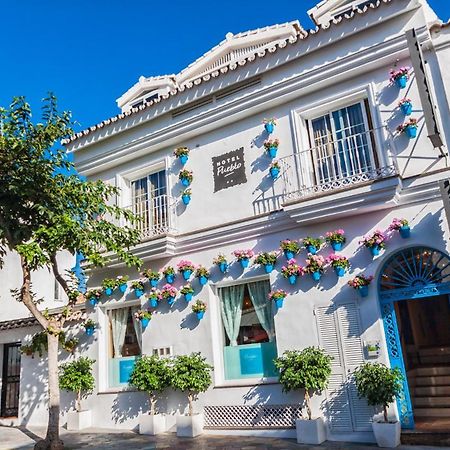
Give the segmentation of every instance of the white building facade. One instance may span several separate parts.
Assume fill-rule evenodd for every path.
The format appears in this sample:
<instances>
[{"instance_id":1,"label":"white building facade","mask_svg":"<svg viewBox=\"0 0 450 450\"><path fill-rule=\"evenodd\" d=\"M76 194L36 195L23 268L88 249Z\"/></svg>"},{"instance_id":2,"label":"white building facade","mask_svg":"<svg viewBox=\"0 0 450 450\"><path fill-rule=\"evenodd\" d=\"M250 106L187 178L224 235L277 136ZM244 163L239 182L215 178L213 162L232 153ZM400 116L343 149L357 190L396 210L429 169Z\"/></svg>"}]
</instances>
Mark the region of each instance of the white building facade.
<instances>
[{"instance_id":1,"label":"white building facade","mask_svg":"<svg viewBox=\"0 0 450 450\"><path fill-rule=\"evenodd\" d=\"M450 418L450 361L448 228L439 183L448 178L449 107L448 91L449 28L442 24L424 0L337 1L327 0L309 12L318 26L307 33L297 21L225 37L224 41L176 75L142 78L117 101L122 113L74 136L67 144L80 174L90 179L101 179L122 189L116 203L141 215L142 242L133 250L144 262L144 269L160 270L186 259L211 270L206 286L191 276L194 297L208 304L205 316L199 321L180 293L172 306L163 301L153 309L145 296L136 298L131 287L123 294L117 291L86 311L98 325L92 338L79 333L81 344L78 351L95 358L96 390L87 400L96 427L136 428L139 414L147 409L146 396L130 389L126 380L136 358L143 354L177 355L200 351L214 367L212 387L197 400L196 409L205 411L206 432L293 436L301 395L282 393L272 361L286 350L319 345L333 356L333 372L327 391L313 398L314 413L326 418L329 440L372 440L371 421L375 412L357 397L350 374L366 360L400 367L405 375L403 395L391 409L406 430L427 425L427 417ZM348 257L352 268L341 278L329 267L318 282L306 274L292 286L280 273L287 261L280 250L281 240L323 236L336 229L344 229L347 241L339 254ZM376 229L386 230L394 218L408 219L412 234L405 240L396 231L380 254L374 257L359 241ZM281 252L272 273L253 263L244 270L231 253L238 249ZM102 279L125 275L136 281L139 274L113 262L107 269L89 272L89 287L100 287ZM159 403L173 427L175 413L187 407L183 397L170 391ZM274 181L268 172L273 161L263 147L266 139L278 139L279 176ZM364 299L346 283L360 273L375 277ZM190 204L184 205L179 174L183 168L193 172ZM26 411L30 380L24 369L34 362L22 356L21 410ZM410 77L404 89L389 81L389 70L409 66ZM268 292L281 288L288 293L282 308L277 309L267 299ZM45 414L38 408L27 415L19 411L20 423L45 423ZM151 324L143 330L132 315L139 308L152 310ZM411 117L419 120L415 139L395 129ZM222 252L231 264L224 274L212 262ZM177 146L191 149L185 166L172 153ZM397 105L402 98L409 98L414 109L408 118ZM277 118L275 130L269 135L262 124L263 118ZM178 272L173 285L179 290L186 282ZM303 267L307 253L304 248L295 258ZM318 253L326 258L334 251L327 245ZM66 397L65 411L72 401ZM167 283L161 278L159 290Z\"/></svg>"}]
</instances>

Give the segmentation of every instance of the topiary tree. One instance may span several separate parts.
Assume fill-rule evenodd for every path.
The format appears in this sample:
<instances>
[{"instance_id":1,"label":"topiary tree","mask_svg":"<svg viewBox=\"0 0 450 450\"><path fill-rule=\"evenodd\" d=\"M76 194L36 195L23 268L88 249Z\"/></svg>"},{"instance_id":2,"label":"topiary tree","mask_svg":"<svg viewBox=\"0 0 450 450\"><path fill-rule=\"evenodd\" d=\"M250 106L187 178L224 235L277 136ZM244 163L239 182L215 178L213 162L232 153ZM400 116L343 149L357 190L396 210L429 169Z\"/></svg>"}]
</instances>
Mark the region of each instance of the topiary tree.
<instances>
[{"instance_id":1,"label":"topiary tree","mask_svg":"<svg viewBox=\"0 0 450 450\"><path fill-rule=\"evenodd\" d=\"M399 368L389 368L383 364L379 363L365 363L354 372L355 381L359 397L366 398L369 405L374 406L383 406L384 421L388 423L388 408L389 404L393 403L396 397L400 395L402 387L403 376Z\"/></svg>"},{"instance_id":2,"label":"topiary tree","mask_svg":"<svg viewBox=\"0 0 450 450\"><path fill-rule=\"evenodd\" d=\"M173 388L181 391L187 393L189 405L189 416L193 416L193 402L197 397L200 392L205 392L212 383L211 372L214 368L206 362L206 358L203 358L200 353L193 353L190 355L180 355L175 357L171 370L171 378L170 383Z\"/></svg>"},{"instance_id":3,"label":"topiary tree","mask_svg":"<svg viewBox=\"0 0 450 450\"><path fill-rule=\"evenodd\" d=\"M156 355L152 355L150 356L143 356L137 360L129 378L129 384L141 391L148 393L150 402L150 414L155 415L156 394L161 392L170 385L169 366L168 368L167 360L163 359Z\"/></svg>"},{"instance_id":4,"label":"topiary tree","mask_svg":"<svg viewBox=\"0 0 450 450\"><path fill-rule=\"evenodd\" d=\"M65 390L76 393L76 411L81 412L81 399L91 393L95 385L95 380L92 371L92 366L95 361L86 357L80 357L80 358L71 362L60 365L59 378L60 387Z\"/></svg>"},{"instance_id":5,"label":"topiary tree","mask_svg":"<svg viewBox=\"0 0 450 450\"><path fill-rule=\"evenodd\" d=\"M279 357L274 361L276 368L280 370L279 380L283 387L284 392L303 389L305 390L305 400L308 419L312 420L311 397L314 393L320 393L327 387L329 378L331 374L331 362L333 358L325 353L323 349L313 347L309 347L299 351L295 350L289 351L285 351L281 357Z\"/></svg>"}]
</instances>

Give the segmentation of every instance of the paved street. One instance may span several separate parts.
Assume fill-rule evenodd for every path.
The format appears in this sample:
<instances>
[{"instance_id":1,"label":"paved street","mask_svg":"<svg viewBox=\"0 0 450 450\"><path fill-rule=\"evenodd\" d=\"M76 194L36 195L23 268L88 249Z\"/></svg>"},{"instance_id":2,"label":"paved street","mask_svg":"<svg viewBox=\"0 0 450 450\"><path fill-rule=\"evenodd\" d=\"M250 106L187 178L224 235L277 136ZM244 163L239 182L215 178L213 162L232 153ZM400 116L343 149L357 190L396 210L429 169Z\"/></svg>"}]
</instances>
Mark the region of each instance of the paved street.
<instances>
[{"instance_id":1,"label":"paved street","mask_svg":"<svg viewBox=\"0 0 450 450\"><path fill-rule=\"evenodd\" d=\"M64 430L62 434L67 450L84 449L109 450L149 450L160 449L183 450L266 450L282 450L301 449L305 450L321 448L333 450L373 450L378 448L374 445L362 445L343 443L328 442L319 447L299 445L292 440L259 438L212 436L204 436L193 439L179 439L173 434L168 434L158 437L143 436L130 432L120 432L108 430L91 430L84 432L68 432ZM0 450L32 450L35 441L43 430L34 431L0 427ZM437 447L400 446L400 450L437 450ZM449 447L439 447L441 450Z\"/></svg>"}]
</instances>

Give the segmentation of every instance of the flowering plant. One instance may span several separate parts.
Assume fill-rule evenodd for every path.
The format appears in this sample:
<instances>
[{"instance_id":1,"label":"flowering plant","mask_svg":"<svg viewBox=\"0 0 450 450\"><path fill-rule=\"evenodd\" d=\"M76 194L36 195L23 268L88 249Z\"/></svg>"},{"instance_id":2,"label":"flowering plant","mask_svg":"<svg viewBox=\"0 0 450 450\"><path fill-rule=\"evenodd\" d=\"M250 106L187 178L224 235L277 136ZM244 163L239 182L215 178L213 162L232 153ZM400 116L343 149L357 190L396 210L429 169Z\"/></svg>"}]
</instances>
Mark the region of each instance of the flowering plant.
<instances>
[{"instance_id":1,"label":"flowering plant","mask_svg":"<svg viewBox=\"0 0 450 450\"><path fill-rule=\"evenodd\" d=\"M271 163L270 168L272 169L276 169L281 170L281 167L279 162L277 161L275 161Z\"/></svg>"},{"instance_id":2,"label":"flowering plant","mask_svg":"<svg viewBox=\"0 0 450 450\"><path fill-rule=\"evenodd\" d=\"M150 269L146 269L140 274L145 278L146 278L149 280L159 280L160 276L159 272L154 271Z\"/></svg>"},{"instance_id":3,"label":"flowering plant","mask_svg":"<svg viewBox=\"0 0 450 450\"><path fill-rule=\"evenodd\" d=\"M159 301L163 298L162 297L161 291L155 288L152 288L149 293L148 296L148 298L153 299L155 299Z\"/></svg>"},{"instance_id":4,"label":"flowering plant","mask_svg":"<svg viewBox=\"0 0 450 450\"><path fill-rule=\"evenodd\" d=\"M362 274L358 275L354 278L348 281L348 285L354 289L358 289L359 287L366 286L370 285L374 277L372 276L366 276Z\"/></svg>"},{"instance_id":5,"label":"flowering plant","mask_svg":"<svg viewBox=\"0 0 450 450\"><path fill-rule=\"evenodd\" d=\"M192 306L192 311L195 313L201 312L205 312L207 308L207 304L200 300L197 300Z\"/></svg>"},{"instance_id":6,"label":"flowering plant","mask_svg":"<svg viewBox=\"0 0 450 450\"><path fill-rule=\"evenodd\" d=\"M191 293L194 293L194 288L193 290L192 286L188 283L182 287L180 291L181 294L184 295Z\"/></svg>"},{"instance_id":7,"label":"flowering plant","mask_svg":"<svg viewBox=\"0 0 450 450\"><path fill-rule=\"evenodd\" d=\"M275 127L276 123L276 118L264 118L262 123L264 124L268 124L269 123L274 125Z\"/></svg>"},{"instance_id":8,"label":"flowering plant","mask_svg":"<svg viewBox=\"0 0 450 450\"><path fill-rule=\"evenodd\" d=\"M115 289L118 285L117 279L104 279L101 285L103 289L108 289L106 288Z\"/></svg>"},{"instance_id":9,"label":"flowering plant","mask_svg":"<svg viewBox=\"0 0 450 450\"><path fill-rule=\"evenodd\" d=\"M198 267L195 272L195 276L198 278L203 276L207 278L209 278L210 274L208 270L203 266L198 266Z\"/></svg>"},{"instance_id":10,"label":"flowering plant","mask_svg":"<svg viewBox=\"0 0 450 450\"><path fill-rule=\"evenodd\" d=\"M264 147L267 149L274 147L278 148L279 144L279 139L275 138L277 139L269 139L264 142Z\"/></svg>"},{"instance_id":11,"label":"flowering plant","mask_svg":"<svg viewBox=\"0 0 450 450\"><path fill-rule=\"evenodd\" d=\"M90 289L92 290L88 290L85 296L87 300L94 298L98 301L101 297L102 295L102 291L97 289Z\"/></svg>"},{"instance_id":12,"label":"flowering plant","mask_svg":"<svg viewBox=\"0 0 450 450\"><path fill-rule=\"evenodd\" d=\"M281 289L280 289L273 291L269 292L268 296L268 300L271 301L273 300L274 301L278 299L283 299L287 296L287 292Z\"/></svg>"},{"instance_id":13,"label":"flowering plant","mask_svg":"<svg viewBox=\"0 0 450 450\"><path fill-rule=\"evenodd\" d=\"M182 169L179 174L179 180L186 179L191 183L193 179L193 172L186 169Z\"/></svg>"},{"instance_id":14,"label":"flowering plant","mask_svg":"<svg viewBox=\"0 0 450 450\"><path fill-rule=\"evenodd\" d=\"M398 106L400 107L404 104L408 103L410 104L413 102L408 98L404 98L402 99L398 102Z\"/></svg>"},{"instance_id":15,"label":"flowering plant","mask_svg":"<svg viewBox=\"0 0 450 450\"><path fill-rule=\"evenodd\" d=\"M401 219L394 218L392 222L389 226L388 230L391 231L397 231L401 229L403 227L407 227L410 225L409 224L408 220L403 218Z\"/></svg>"},{"instance_id":16,"label":"flowering plant","mask_svg":"<svg viewBox=\"0 0 450 450\"><path fill-rule=\"evenodd\" d=\"M403 76L406 76L409 80L409 72L410 68L405 66L403 67L398 68L400 69L391 69L390 72L390 82L393 83L399 78Z\"/></svg>"},{"instance_id":17,"label":"flowering plant","mask_svg":"<svg viewBox=\"0 0 450 450\"><path fill-rule=\"evenodd\" d=\"M397 131L400 133L405 131L407 127L417 128L418 126L417 119L413 118L410 118L409 121L402 124L397 127Z\"/></svg>"},{"instance_id":18,"label":"flowering plant","mask_svg":"<svg viewBox=\"0 0 450 450\"><path fill-rule=\"evenodd\" d=\"M224 254L220 253L219 254L216 258L213 259L213 264L218 265L222 264L223 263L227 264L227 260Z\"/></svg>"},{"instance_id":19,"label":"flowering plant","mask_svg":"<svg viewBox=\"0 0 450 450\"><path fill-rule=\"evenodd\" d=\"M334 254L331 254L326 260L326 264L330 264L334 269L338 268L342 268L347 269L350 267L350 263L347 257Z\"/></svg>"},{"instance_id":20,"label":"flowering plant","mask_svg":"<svg viewBox=\"0 0 450 450\"><path fill-rule=\"evenodd\" d=\"M137 281L133 281L131 284L132 289L137 290L144 290L144 281L142 280L135 280Z\"/></svg>"},{"instance_id":21,"label":"flowering plant","mask_svg":"<svg viewBox=\"0 0 450 450\"><path fill-rule=\"evenodd\" d=\"M178 291L177 290L175 287L169 284L165 284L167 285L164 285L161 291L161 295L163 299L167 299L170 297L176 297Z\"/></svg>"},{"instance_id":22,"label":"flowering plant","mask_svg":"<svg viewBox=\"0 0 450 450\"><path fill-rule=\"evenodd\" d=\"M303 267L298 264L295 259L290 259L285 266L282 266L281 272L284 278L288 278L291 276L302 276L304 272L304 271Z\"/></svg>"},{"instance_id":23,"label":"flowering plant","mask_svg":"<svg viewBox=\"0 0 450 450\"><path fill-rule=\"evenodd\" d=\"M325 238L326 242L330 243L334 242L336 243L340 243L344 244L346 241L345 233L343 229L338 229L338 230L327 232Z\"/></svg>"},{"instance_id":24,"label":"flowering plant","mask_svg":"<svg viewBox=\"0 0 450 450\"><path fill-rule=\"evenodd\" d=\"M304 272L309 273L319 272L323 272L324 271L326 262L322 255L313 255L309 254L307 259L306 257L306 265L304 269Z\"/></svg>"},{"instance_id":25,"label":"flowering plant","mask_svg":"<svg viewBox=\"0 0 450 450\"><path fill-rule=\"evenodd\" d=\"M273 265L276 263L277 257L278 255L276 251L271 251L273 252L260 252L257 256L255 260L255 264L266 265Z\"/></svg>"},{"instance_id":26,"label":"flowering plant","mask_svg":"<svg viewBox=\"0 0 450 450\"><path fill-rule=\"evenodd\" d=\"M365 247L369 248L377 246L382 249L386 247L385 241L387 240L387 237L385 233L384 233L380 230L375 230L372 234L364 236L360 243L364 245Z\"/></svg>"},{"instance_id":27,"label":"flowering plant","mask_svg":"<svg viewBox=\"0 0 450 450\"><path fill-rule=\"evenodd\" d=\"M146 319L150 320L152 316L151 312L146 310L139 310L133 314L136 320L140 321L144 319Z\"/></svg>"},{"instance_id":28,"label":"flowering plant","mask_svg":"<svg viewBox=\"0 0 450 450\"><path fill-rule=\"evenodd\" d=\"M178 262L177 267L177 268L179 272L189 271L193 272L195 268L193 263L190 261L186 260L182 260Z\"/></svg>"},{"instance_id":29,"label":"flowering plant","mask_svg":"<svg viewBox=\"0 0 450 450\"><path fill-rule=\"evenodd\" d=\"M187 147L179 147L175 149L173 154L177 157L188 155L190 151Z\"/></svg>"},{"instance_id":30,"label":"flowering plant","mask_svg":"<svg viewBox=\"0 0 450 450\"><path fill-rule=\"evenodd\" d=\"M317 238L313 238L308 236L302 240L303 246L307 247L308 246L313 246L317 248L318 250L321 247L324 241L322 237Z\"/></svg>"},{"instance_id":31,"label":"flowering plant","mask_svg":"<svg viewBox=\"0 0 450 450\"><path fill-rule=\"evenodd\" d=\"M181 194L183 196L187 196L191 197L192 195L192 190L189 188L185 189L184 189Z\"/></svg>"},{"instance_id":32,"label":"flowering plant","mask_svg":"<svg viewBox=\"0 0 450 450\"><path fill-rule=\"evenodd\" d=\"M95 328L96 324L92 319L88 319L83 323L83 327L86 329L91 328Z\"/></svg>"},{"instance_id":33,"label":"flowering plant","mask_svg":"<svg viewBox=\"0 0 450 450\"><path fill-rule=\"evenodd\" d=\"M129 276L125 275L123 276L117 276L116 279L117 285L119 285L126 284L129 280Z\"/></svg>"},{"instance_id":34,"label":"flowering plant","mask_svg":"<svg viewBox=\"0 0 450 450\"><path fill-rule=\"evenodd\" d=\"M173 267L172 266L168 266L162 270L162 272L164 276L171 275L175 275L175 271Z\"/></svg>"},{"instance_id":35,"label":"flowering plant","mask_svg":"<svg viewBox=\"0 0 450 450\"><path fill-rule=\"evenodd\" d=\"M280 246L281 250L285 251L289 251L295 254L296 253L298 253L300 249L300 246L297 241L293 240L285 239L280 242Z\"/></svg>"},{"instance_id":36,"label":"flowering plant","mask_svg":"<svg viewBox=\"0 0 450 450\"><path fill-rule=\"evenodd\" d=\"M239 260L245 259L249 259L253 257L254 256L254 252L250 249L246 249L248 250L237 250L233 251L233 255Z\"/></svg>"}]
</instances>

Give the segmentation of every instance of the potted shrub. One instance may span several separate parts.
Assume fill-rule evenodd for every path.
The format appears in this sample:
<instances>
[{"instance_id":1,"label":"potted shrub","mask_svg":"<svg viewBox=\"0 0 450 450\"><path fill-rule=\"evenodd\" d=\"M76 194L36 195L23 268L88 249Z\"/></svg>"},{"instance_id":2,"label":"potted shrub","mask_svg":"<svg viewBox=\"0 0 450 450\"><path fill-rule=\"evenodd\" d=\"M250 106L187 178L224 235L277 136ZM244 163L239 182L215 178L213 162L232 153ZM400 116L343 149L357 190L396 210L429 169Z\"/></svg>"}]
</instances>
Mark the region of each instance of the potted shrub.
<instances>
[{"instance_id":1,"label":"potted shrub","mask_svg":"<svg viewBox=\"0 0 450 450\"><path fill-rule=\"evenodd\" d=\"M187 187L192 183L193 179L193 172L185 169L183 169L179 174L179 178L183 186Z\"/></svg>"},{"instance_id":2,"label":"potted shrub","mask_svg":"<svg viewBox=\"0 0 450 450\"><path fill-rule=\"evenodd\" d=\"M118 276L116 279L117 286L119 287L119 291L122 293L125 293L127 289L127 285L129 278L130 277L126 275L124 276Z\"/></svg>"},{"instance_id":3,"label":"potted shrub","mask_svg":"<svg viewBox=\"0 0 450 450\"><path fill-rule=\"evenodd\" d=\"M281 169L281 167L278 161L273 161L275 162L272 162L269 170L270 174L273 180L276 180L278 177L280 173Z\"/></svg>"},{"instance_id":4,"label":"potted shrub","mask_svg":"<svg viewBox=\"0 0 450 450\"><path fill-rule=\"evenodd\" d=\"M191 301L193 297L194 290L191 285L192 284L188 283L182 287L180 291L180 292L184 297L186 301L187 302Z\"/></svg>"},{"instance_id":5,"label":"potted shrub","mask_svg":"<svg viewBox=\"0 0 450 450\"><path fill-rule=\"evenodd\" d=\"M224 254L220 253L217 257L213 259L213 264L217 265L218 266L221 273L226 273L228 270L228 266L229 268L228 262Z\"/></svg>"},{"instance_id":6,"label":"potted shrub","mask_svg":"<svg viewBox=\"0 0 450 450\"><path fill-rule=\"evenodd\" d=\"M383 408L383 421L379 422L373 420L372 427L378 446L392 448L397 447L400 443L401 426L398 420L389 421L388 416L388 407L400 394L402 390L402 382L403 378L400 369L396 368L389 368L382 364L378 363L365 363L355 371L354 375L357 390L360 398L366 398L369 405Z\"/></svg>"},{"instance_id":7,"label":"potted shrub","mask_svg":"<svg viewBox=\"0 0 450 450\"><path fill-rule=\"evenodd\" d=\"M309 237L304 238L302 241L303 246L306 248L307 252L313 255L314 255L319 251L322 246L324 242L323 238L319 237L320 238L314 238L307 236Z\"/></svg>"},{"instance_id":8,"label":"potted shrub","mask_svg":"<svg viewBox=\"0 0 450 450\"><path fill-rule=\"evenodd\" d=\"M178 272L180 272L185 280L188 281L191 276L195 268L193 263L191 261L185 260L181 260L177 265Z\"/></svg>"},{"instance_id":9,"label":"potted shrub","mask_svg":"<svg viewBox=\"0 0 450 450\"><path fill-rule=\"evenodd\" d=\"M285 266L282 266L281 272L284 278L288 279L289 283L292 285L296 284L298 277L303 275L304 271L304 269L299 265L295 259L290 259Z\"/></svg>"},{"instance_id":10,"label":"potted shrub","mask_svg":"<svg viewBox=\"0 0 450 450\"><path fill-rule=\"evenodd\" d=\"M174 282L175 278L175 270L173 267L169 266L165 267L162 272L166 280L166 282L171 284Z\"/></svg>"},{"instance_id":11,"label":"potted shrub","mask_svg":"<svg viewBox=\"0 0 450 450\"><path fill-rule=\"evenodd\" d=\"M306 408L307 418L296 419L297 442L307 444L320 444L326 440L326 431L324 422L321 417L313 418L311 403L311 396L316 393L320 394L327 386L329 378L331 374L331 365L332 357L326 354L323 349L312 347L308 347L301 351L293 350L284 352L283 355L275 360L275 367L280 370L279 380L284 392L300 390L304 390L304 401Z\"/></svg>"},{"instance_id":12,"label":"potted shrub","mask_svg":"<svg viewBox=\"0 0 450 450\"><path fill-rule=\"evenodd\" d=\"M162 296L161 291L155 288L152 288L149 293L148 296L149 301L152 308L156 308L158 305L159 301L163 300L162 299Z\"/></svg>"},{"instance_id":13,"label":"potted shrub","mask_svg":"<svg viewBox=\"0 0 450 450\"><path fill-rule=\"evenodd\" d=\"M211 375L212 366L207 363L205 358L202 357L200 353L194 353L190 355L180 355L175 357L171 369L171 385L174 389L179 390L187 394L188 402L189 406L188 411L188 415L177 415L176 419L177 431L177 436L184 437L194 437L202 433L204 421L203 414L194 414L193 407L193 403L196 399L199 393L204 392L208 389L212 382Z\"/></svg>"},{"instance_id":14,"label":"potted shrub","mask_svg":"<svg viewBox=\"0 0 450 450\"><path fill-rule=\"evenodd\" d=\"M276 119L274 118L270 118L266 119L266 117L263 121L264 126L265 130L268 134L272 134L276 125Z\"/></svg>"},{"instance_id":15,"label":"potted shrub","mask_svg":"<svg viewBox=\"0 0 450 450\"><path fill-rule=\"evenodd\" d=\"M248 267L249 263L249 260L254 256L254 252L252 250L248 249L246 250L237 250L233 251L233 254L239 262L244 269Z\"/></svg>"},{"instance_id":16,"label":"potted shrub","mask_svg":"<svg viewBox=\"0 0 450 450\"><path fill-rule=\"evenodd\" d=\"M149 397L150 409L149 414L141 414L139 418L139 434L155 435L166 432L166 423L165 416L156 412L156 397L169 386L170 382L169 368L166 360L156 355L150 356L143 356L136 360L135 364L129 378L129 384L140 391L147 393Z\"/></svg>"},{"instance_id":17,"label":"potted shrub","mask_svg":"<svg viewBox=\"0 0 450 450\"><path fill-rule=\"evenodd\" d=\"M92 336L93 335L95 330L96 324L92 319L87 319L83 324L84 329L85 327L85 331L88 336Z\"/></svg>"},{"instance_id":18,"label":"potted shrub","mask_svg":"<svg viewBox=\"0 0 450 450\"><path fill-rule=\"evenodd\" d=\"M386 247L386 243L387 237L381 230L376 230L371 234L364 236L360 243L370 250L372 255L375 256L379 255L380 251Z\"/></svg>"},{"instance_id":19,"label":"potted shrub","mask_svg":"<svg viewBox=\"0 0 450 450\"><path fill-rule=\"evenodd\" d=\"M408 67L402 67L398 69L391 69L390 74L390 80L391 84L395 84L401 89L405 88L409 79L409 72L410 68Z\"/></svg>"},{"instance_id":20,"label":"potted shrub","mask_svg":"<svg viewBox=\"0 0 450 450\"><path fill-rule=\"evenodd\" d=\"M148 279L151 287L155 287L157 286L160 279L160 275L159 272L154 271L150 269L147 269L143 271L141 275L145 278Z\"/></svg>"},{"instance_id":21,"label":"potted shrub","mask_svg":"<svg viewBox=\"0 0 450 450\"><path fill-rule=\"evenodd\" d=\"M137 310L139 311L135 312L134 316L136 320L140 321L142 328L146 328L149 324L152 317L152 315L150 311L144 310Z\"/></svg>"},{"instance_id":22,"label":"potted shrub","mask_svg":"<svg viewBox=\"0 0 450 450\"><path fill-rule=\"evenodd\" d=\"M269 292L268 296L268 300L270 301L274 301L276 305L277 309L282 308L284 300L285 299L287 295L286 291L282 290L283 289L279 289L274 291Z\"/></svg>"},{"instance_id":23,"label":"potted shrub","mask_svg":"<svg viewBox=\"0 0 450 450\"><path fill-rule=\"evenodd\" d=\"M136 280L131 283L131 287L134 291L136 298L140 298L144 293L144 280L140 279L141 280Z\"/></svg>"},{"instance_id":24,"label":"potted shrub","mask_svg":"<svg viewBox=\"0 0 450 450\"><path fill-rule=\"evenodd\" d=\"M82 409L81 404L81 400L93 391L95 384L95 380L92 371L92 366L95 361L86 357L81 357L78 359L61 365L59 369L59 383L61 389L76 393L75 410L67 413L67 430L79 430L91 427L91 411Z\"/></svg>"},{"instance_id":25,"label":"potted shrub","mask_svg":"<svg viewBox=\"0 0 450 450\"><path fill-rule=\"evenodd\" d=\"M174 150L174 156L178 158L182 165L186 164L188 160L190 150L186 147L179 147Z\"/></svg>"},{"instance_id":26,"label":"potted shrub","mask_svg":"<svg viewBox=\"0 0 450 450\"><path fill-rule=\"evenodd\" d=\"M195 276L198 278L199 282L202 286L207 284L210 274L208 270L204 267L202 266L200 266L196 269Z\"/></svg>"},{"instance_id":27,"label":"potted shrub","mask_svg":"<svg viewBox=\"0 0 450 450\"><path fill-rule=\"evenodd\" d=\"M269 139L264 142L264 146L270 158L272 158L272 159L276 157L279 144L279 139Z\"/></svg>"},{"instance_id":28,"label":"potted shrub","mask_svg":"<svg viewBox=\"0 0 450 450\"><path fill-rule=\"evenodd\" d=\"M187 206L190 202L191 200L192 192L190 188L188 188L183 191L182 192L182 198L183 204Z\"/></svg>"},{"instance_id":29,"label":"potted shrub","mask_svg":"<svg viewBox=\"0 0 450 450\"><path fill-rule=\"evenodd\" d=\"M401 237L405 239L410 237L411 232L408 220L403 218L401 219L394 218L388 229L390 230L388 231L399 231Z\"/></svg>"},{"instance_id":30,"label":"potted shrub","mask_svg":"<svg viewBox=\"0 0 450 450\"><path fill-rule=\"evenodd\" d=\"M343 277L345 273L349 268L350 267L350 263L347 257L334 254L332 254L327 258L326 263L331 265L335 271L338 277Z\"/></svg>"},{"instance_id":31,"label":"potted shrub","mask_svg":"<svg viewBox=\"0 0 450 450\"><path fill-rule=\"evenodd\" d=\"M117 286L117 280L115 279L104 279L102 282L102 288L104 292L107 296L111 296L114 290Z\"/></svg>"},{"instance_id":32,"label":"potted shrub","mask_svg":"<svg viewBox=\"0 0 450 450\"><path fill-rule=\"evenodd\" d=\"M278 255L276 251L272 251L274 252L260 252L257 256L255 260L255 264L258 264L264 266L265 272L270 274L273 270L276 263L277 257Z\"/></svg>"},{"instance_id":33,"label":"potted shrub","mask_svg":"<svg viewBox=\"0 0 450 450\"><path fill-rule=\"evenodd\" d=\"M309 254L306 260L306 264L304 268L304 272L311 274L314 281L319 281L323 272L324 272L326 262L324 258L320 255Z\"/></svg>"},{"instance_id":34,"label":"potted shrub","mask_svg":"<svg viewBox=\"0 0 450 450\"><path fill-rule=\"evenodd\" d=\"M416 138L418 125L417 119L411 118L408 120L409 121L402 124L397 127L397 131L400 133L404 133L411 139L412 139Z\"/></svg>"},{"instance_id":35,"label":"potted shrub","mask_svg":"<svg viewBox=\"0 0 450 450\"><path fill-rule=\"evenodd\" d=\"M353 288L356 289L361 297L367 297L368 295L369 290L369 286L373 279L373 276L366 276L363 274L359 274L361 275L358 275L354 278L348 281L348 285Z\"/></svg>"},{"instance_id":36,"label":"potted shrub","mask_svg":"<svg viewBox=\"0 0 450 450\"><path fill-rule=\"evenodd\" d=\"M280 248L283 252L286 259L289 260L294 259L296 254L300 251L300 246L297 241L293 240L286 239L280 242Z\"/></svg>"},{"instance_id":37,"label":"potted shrub","mask_svg":"<svg viewBox=\"0 0 450 450\"><path fill-rule=\"evenodd\" d=\"M192 310L196 315L198 320L200 320L203 318L207 308L207 304L200 300L197 300L192 306Z\"/></svg>"},{"instance_id":38,"label":"potted shrub","mask_svg":"<svg viewBox=\"0 0 450 450\"><path fill-rule=\"evenodd\" d=\"M338 229L338 230L327 232L326 235L325 239L327 243L329 243L334 251L338 251L342 250L342 248L346 241L345 233L343 229Z\"/></svg>"},{"instance_id":39,"label":"potted shrub","mask_svg":"<svg viewBox=\"0 0 450 450\"><path fill-rule=\"evenodd\" d=\"M165 284L167 285L164 285L161 291L161 295L163 299L167 301L170 306L175 302L175 298L177 294L177 289L173 286L169 284Z\"/></svg>"},{"instance_id":40,"label":"potted shrub","mask_svg":"<svg viewBox=\"0 0 450 450\"><path fill-rule=\"evenodd\" d=\"M412 102L411 100L407 98L403 98L398 104L401 110L404 115L409 116L412 114L412 109L413 107Z\"/></svg>"},{"instance_id":41,"label":"potted shrub","mask_svg":"<svg viewBox=\"0 0 450 450\"><path fill-rule=\"evenodd\" d=\"M86 298L92 306L95 306L97 304L101 297L102 293L102 291L98 289L90 289L92 290L88 290L85 296Z\"/></svg>"}]
</instances>

